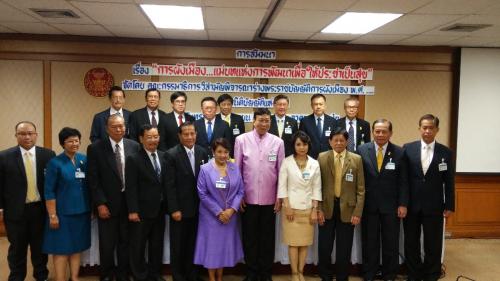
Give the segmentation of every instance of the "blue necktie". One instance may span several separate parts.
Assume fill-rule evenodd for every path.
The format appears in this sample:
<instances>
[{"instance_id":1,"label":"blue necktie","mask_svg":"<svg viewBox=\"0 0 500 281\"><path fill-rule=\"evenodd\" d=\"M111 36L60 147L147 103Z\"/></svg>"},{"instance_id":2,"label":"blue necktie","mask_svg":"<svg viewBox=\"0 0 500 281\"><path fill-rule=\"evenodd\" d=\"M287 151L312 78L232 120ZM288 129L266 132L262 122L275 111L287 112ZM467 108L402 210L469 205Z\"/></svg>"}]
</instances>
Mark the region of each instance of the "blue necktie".
<instances>
[{"instance_id":1,"label":"blue necktie","mask_svg":"<svg viewBox=\"0 0 500 281\"><path fill-rule=\"evenodd\" d=\"M322 121L320 117L318 118L317 119L317 126L318 136L321 138L323 131Z\"/></svg>"},{"instance_id":2,"label":"blue necktie","mask_svg":"<svg viewBox=\"0 0 500 281\"><path fill-rule=\"evenodd\" d=\"M160 179L161 173L160 167L159 166L157 162L156 154L155 153L151 153L151 155L153 159L153 163L155 172L157 175L158 179Z\"/></svg>"},{"instance_id":3,"label":"blue necktie","mask_svg":"<svg viewBox=\"0 0 500 281\"><path fill-rule=\"evenodd\" d=\"M208 121L208 125L207 132L208 142L210 143L212 139L212 121Z\"/></svg>"},{"instance_id":4,"label":"blue necktie","mask_svg":"<svg viewBox=\"0 0 500 281\"><path fill-rule=\"evenodd\" d=\"M354 122L350 121L349 122L348 136L349 135L348 141L347 150L353 152L355 151L355 147L354 130L352 123Z\"/></svg>"}]
</instances>

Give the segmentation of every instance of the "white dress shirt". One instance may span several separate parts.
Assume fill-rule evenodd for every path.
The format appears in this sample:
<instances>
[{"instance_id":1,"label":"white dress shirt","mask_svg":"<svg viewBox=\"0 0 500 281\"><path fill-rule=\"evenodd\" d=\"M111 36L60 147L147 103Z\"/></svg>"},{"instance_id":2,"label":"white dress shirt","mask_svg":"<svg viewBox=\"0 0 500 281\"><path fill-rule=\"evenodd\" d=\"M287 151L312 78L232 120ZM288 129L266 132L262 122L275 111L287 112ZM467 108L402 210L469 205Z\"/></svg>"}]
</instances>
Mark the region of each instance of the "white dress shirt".
<instances>
[{"instance_id":1,"label":"white dress shirt","mask_svg":"<svg viewBox=\"0 0 500 281\"><path fill-rule=\"evenodd\" d=\"M124 117L123 112L123 108L120 108L118 111L116 110L112 107L110 107L110 116L114 115L118 113L120 114L120 116Z\"/></svg>"},{"instance_id":2,"label":"white dress shirt","mask_svg":"<svg viewBox=\"0 0 500 281\"><path fill-rule=\"evenodd\" d=\"M185 118L185 114L183 113L182 115L177 113L178 112L173 111L175 118L175 120L177 124L177 126L180 126L179 121L179 115L183 116L182 117L182 122L184 123L186 122Z\"/></svg>"}]
</instances>

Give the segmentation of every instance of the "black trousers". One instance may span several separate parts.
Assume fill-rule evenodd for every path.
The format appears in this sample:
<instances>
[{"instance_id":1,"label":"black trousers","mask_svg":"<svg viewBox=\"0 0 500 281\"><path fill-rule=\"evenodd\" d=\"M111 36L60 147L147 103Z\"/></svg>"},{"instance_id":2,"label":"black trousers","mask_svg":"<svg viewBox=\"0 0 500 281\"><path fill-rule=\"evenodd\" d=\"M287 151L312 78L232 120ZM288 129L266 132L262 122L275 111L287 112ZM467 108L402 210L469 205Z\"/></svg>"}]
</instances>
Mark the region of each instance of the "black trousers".
<instances>
[{"instance_id":1,"label":"black trousers","mask_svg":"<svg viewBox=\"0 0 500 281\"><path fill-rule=\"evenodd\" d=\"M272 275L272 266L274 261L275 241L275 220L274 205L255 205L247 204L245 210L242 214L242 233L244 252L245 262L247 266L247 277L252 280L263 279L270 279Z\"/></svg>"},{"instance_id":2,"label":"black trousers","mask_svg":"<svg viewBox=\"0 0 500 281\"><path fill-rule=\"evenodd\" d=\"M368 280L373 280L379 268L380 262L380 242L382 242L382 275L384 280L395 280L399 269L399 242L400 220L397 216L396 212L388 214L384 214L377 212L364 212L362 219L362 240L363 262L363 277Z\"/></svg>"},{"instance_id":3,"label":"black trousers","mask_svg":"<svg viewBox=\"0 0 500 281\"><path fill-rule=\"evenodd\" d=\"M441 214L437 215L425 215L421 213L408 213L404 221L404 226L405 256L409 279L423 280L430 281L435 281L439 279L441 272L441 265L443 230L443 217ZM423 229L424 240L424 250L425 254L423 263L421 257L421 246L420 242L421 234L421 229Z\"/></svg>"},{"instance_id":4,"label":"black trousers","mask_svg":"<svg viewBox=\"0 0 500 281\"><path fill-rule=\"evenodd\" d=\"M351 251L353 242L354 226L350 223L343 223L340 218L339 200L335 199L333 215L332 219L326 220L322 226L319 226L318 247L318 269L320 277L322 281L330 281L333 277L331 256L335 240L336 242L336 280L339 281L348 280L350 265Z\"/></svg>"},{"instance_id":5,"label":"black trousers","mask_svg":"<svg viewBox=\"0 0 500 281\"><path fill-rule=\"evenodd\" d=\"M128 225L129 227L128 214L124 194L122 194L122 202L119 214L108 219L98 219L99 243L100 265L100 275L101 279L106 277L111 278L115 275L117 280L123 280L127 279L129 271L129 242ZM115 251L116 249L117 263L115 268Z\"/></svg>"},{"instance_id":6,"label":"black trousers","mask_svg":"<svg viewBox=\"0 0 500 281\"><path fill-rule=\"evenodd\" d=\"M141 218L141 222L129 222L129 237L131 242L129 246L130 262L130 266L134 280L140 280L155 279L161 276L161 270L163 251L163 246L165 223L165 216L162 214L155 218ZM146 244L148 249L148 261L146 264L145 256Z\"/></svg>"},{"instance_id":7,"label":"black trousers","mask_svg":"<svg viewBox=\"0 0 500 281\"><path fill-rule=\"evenodd\" d=\"M181 221L176 221L171 218L170 221L170 252L172 276L174 281L198 281L198 266L194 264L194 255L198 224L198 217L188 218L183 217Z\"/></svg>"},{"instance_id":8,"label":"black trousers","mask_svg":"<svg viewBox=\"0 0 500 281\"><path fill-rule=\"evenodd\" d=\"M7 258L10 271L8 281L24 281L27 273L27 251L29 245L31 254L31 260L33 268L33 276L35 280L43 280L47 279L48 275L47 263L48 259L47 255L42 253L42 245L45 221L46 221L46 214L43 207L42 202L38 202L25 205L23 216L20 220L12 220L6 219L4 220L9 243L8 254Z\"/></svg>"}]
</instances>

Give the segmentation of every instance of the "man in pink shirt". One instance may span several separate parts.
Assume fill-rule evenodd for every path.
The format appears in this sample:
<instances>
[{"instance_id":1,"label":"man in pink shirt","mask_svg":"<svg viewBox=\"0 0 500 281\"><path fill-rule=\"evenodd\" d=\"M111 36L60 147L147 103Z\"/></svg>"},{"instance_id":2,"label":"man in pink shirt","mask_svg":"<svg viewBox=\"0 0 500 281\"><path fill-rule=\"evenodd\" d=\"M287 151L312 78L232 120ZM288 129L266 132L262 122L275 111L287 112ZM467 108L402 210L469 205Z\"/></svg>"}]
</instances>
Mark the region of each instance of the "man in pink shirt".
<instances>
[{"instance_id":1,"label":"man in pink shirt","mask_svg":"<svg viewBox=\"0 0 500 281\"><path fill-rule=\"evenodd\" d=\"M281 205L277 197L277 189L279 170L285 155L283 139L268 133L270 127L271 115L269 109L259 108L254 113L254 130L236 137L234 153L235 162L240 168L245 188L245 195L241 206L242 218L242 231L245 259L247 266L247 273L245 281L272 281L272 275L271 270L274 259L275 239L275 213L279 212Z\"/></svg>"}]
</instances>

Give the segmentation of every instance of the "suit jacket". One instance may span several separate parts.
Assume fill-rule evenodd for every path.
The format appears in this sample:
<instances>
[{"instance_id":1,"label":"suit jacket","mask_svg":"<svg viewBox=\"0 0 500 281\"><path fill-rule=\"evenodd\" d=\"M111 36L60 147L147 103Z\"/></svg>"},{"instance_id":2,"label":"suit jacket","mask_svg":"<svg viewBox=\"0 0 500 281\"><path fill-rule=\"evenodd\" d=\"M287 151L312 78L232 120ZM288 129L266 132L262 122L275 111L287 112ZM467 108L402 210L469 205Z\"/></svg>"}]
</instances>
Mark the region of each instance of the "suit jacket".
<instances>
[{"instance_id":1,"label":"suit jacket","mask_svg":"<svg viewBox=\"0 0 500 281\"><path fill-rule=\"evenodd\" d=\"M409 190L407 176L407 162L402 148L389 142L383 159L381 171L378 170L376 156L377 150L373 142L362 144L358 147L357 151L362 158L365 178L365 201L364 212L378 212L386 214L393 213L397 213L398 206L407 206L408 202ZM394 163L394 169L391 169L392 164L388 166L388 163Z\"/></svg>"},{"instance_id":2,"label":"suit jacket","mask_svg":"<svg viewBox=\"0 0 500 281\"><path fill-rule=\"evenodd\" d=\"M178 131L178 127L174 112L173 111L171 112L166 114L165 122L162 125L160 122L160 126L162 126L162 130L164 131L166 136L165 143L166 149L165 151L173 147L178 144L179 144ZM194 123L195 119L194 117L186 113L184 113L185 117L185 121L188 121Z\"/></svg>"},{"instance_id":3,"label":"suit jacket","mask_svg":"<svg viewBox=\"0 0 500 281\"><path fill-rule=\"evenodd\" d=\"M186 151L183 145L179 144L168 151L166 157L167 169L172 172L172 180L168 181L167 189L168 211L171 214L177 211L181 211L183 217L190 218L196 217L198 214L199 202L197 187L197 180L201 165L208 162L208 153L202 146L196 145L194 146L195 156L195 173L193 173Z\"/></svg>"},{"instance_id":4,"label":"suit jacket","mask_svg":"<svg viewBox=\"0 0 500 281\"><path fill-rule=\"evenodd\" d=\"M88 169L87 176L92 198L92 204L95 208L103 204L107 206L112 216L119 216L121 207L122 203L122 192L123 184L120 177L116 162L114 149L109 138L99 140L88 146L87 150L88 160ZM140 145L135 141L123 138L125 161L130 156L140 150Z\"/></svg>"},{"instance_id":5,"label":"suit jacket","mask_svg":"<svg viewBox=\"0 0 500 281\"><path fill-rule=\"evenodd\" d=\"M164 152L157 150L157 156L160 162L161 176L157 176L148 154L147 151L142 148L126 158L125 175L126 188L125 192L127 203L129 213L138 213L141 218L154 218L165 213L166 209L165 204L166 200L166 183L172 177L165 164L164 156Z\"/></svg>"},{"instance_id":6,"label":"suit jacket","mask_svg":"<svg viewBox=\"0 0 500 281\"><path fill-rule=\"evenodd\" d=\"M320 152L328 151L331 148L329 144L329 137L327 132L333 132L337 126L337 121L332 117L324 113L323 128L323 133L319 137L317 130L316 122L314 114L306 116L301 120L299 130L301 130L308 134L311 139L311 146L309 149L308 154L313 158L317 159Z\"/></svg>"},{"instance_id":7,"label":"suit jacket","mask_svg":"<svg viewBox=\"0 0 500 281\"><path fill-rule=\"evenodd\" d=\"M90 137L90 141L93 143L100 139L106 139L108 136L106 129L107 126L106 121L110 114L110 108L94 115L91 128ZM129 133L129 121L131 112L123 108L123 117L125 121L126 131L125 137L129 138L128 137Z\"/></svg>"},{"instance_id":8,"label":"suit jacket","mask_svg":"<svg viewBox=\"0 0 500 281\"><path fill-rule=\"evenodd\" d=\"M230 122L229 126L231 135L232 135L231 144L231 149L230 156L234 158L234 146L237 135L238 136L245 133L245 125L244 120L242 116L237 114L231 113ZM216 119L218 119L223 121L225 121L221 119L221 115L220 113L216 115Z\"/></svg>"},{"instance_id":9,"label":"suit jacket","mask_svg":"<svg viewBox=\"0 0 500 281\"><path fill-rule=\"evenodd\" d=\"M343 166L341 187L340 208L341 220L346 223L350 223L352 216L356 216L361 217L363 212L365 192L365 187L363 165L361 157L359 155L347 151ZM335 201L334 200L335 195L334 190L335 179L334 156L333 150L320 153L318 160L321 172L322 190L322 201L319 205L324 214L326 219L332 219ZM349 171L353 176L353 182L346 181L346 175Z\"/></svg>"},{"instance_id":10,"label":"suit jacket","mask_svg":"<svg viewBox=\"0 0 500 281\"><path fill-rule=\"evenodd\" d=\"M22 218L24 210L27 193L27 183L25 170L23 160L19 146L16 146L0 152L0 209L4 209L4 215L5 219L13 220L17 220ZM44 199L44 193L45 169L47 164L51 158L55 157L54 151L36 146L36 171L37 187L42 200L43 209L45 208Z\"/></svg>"},{"instance_id":11,"label":"suit jacket","mask_svg":"<svg viewBox=\"0 0 500 281\"><path fill-rule=\"evenodd\" d=\"M403 147L405 150L405 155L408 162L408 171L409 187L410 193L408 211L415 213L421 211L425 214L431 214L440 215L445 210L455 211L455 203L454 199L455 195L454 179L455 173L453 159L451 150L445 146L436 142L432 160L427 172L424 176L421 163L421 141L419 140L414 142L405 144ZM439 166L442 162L446 164L446 170L440 170Z\"/></svg>"},{"instance_id":12,"label":"suit jacket","mask_svg":"<svg viewBox=\"0 0 500 281\"><path fill-rule=\"evenodd\" d=\"M212 130L212 137L209 142L205 125L205 120L206 119L202 118L195 121L196 135L196 144L197 144L205 148L211 159L212 157L212 151L211 146L214 141L219 138L224 138L231 143L233 139L233 136L228 124L221 119L217 119L215 118L213 123Z\"/></svg>"},{"instance_id":13,"label":"suit jacket","mask_svg":"<svg viewBox=\"0 0 500 281\"><path fill-rule=\"evenodd\" d=\"M356 123L357 121L356 128L356 152L358 147L363 144L371 142L370 123L360 118L356 118ZM337 120L338 127L340 127L348 131L348 128L346 128L346 117L344 117Z\"/></svg>"},{"instance_id":14,"label":"suit jacket","mask_svg":"<svg viewBox=\"0 0 500 281\"><path fill-rule=\"evenodd\" d=\"M141 127L145 124L150 124L149 115L146 107L144 107L135 111L131 113L129 122L130 122L129 134L129 138L138 142L140 142L139 138L139 134ZM158 109L158 114L157 118L158 124L158 129L160 137L160 143L157 150L166 151L167 149L167 133L165 132L166 114L163 110Z\"/></svg>"},{"instance_id":15,"label":"suit jacket","mask_svg":"<svg viewBox=\"0 0 500 281\"><path fill-rule=\"evenodd\" d=\"M294 133L298 131L298 127L297 122L296 120L288 116L285 116L285 122L283 131L281 139L284 141L285 151L285 155L286 157L293 154L294 148L293 149L292 137ZM279 137L279 134L277 124L276 116L272 114L271 119L271 123L269 133L270 133ZM290 128L290 132L288 133L286 128Z\"/></svg>"}]
</instances>

